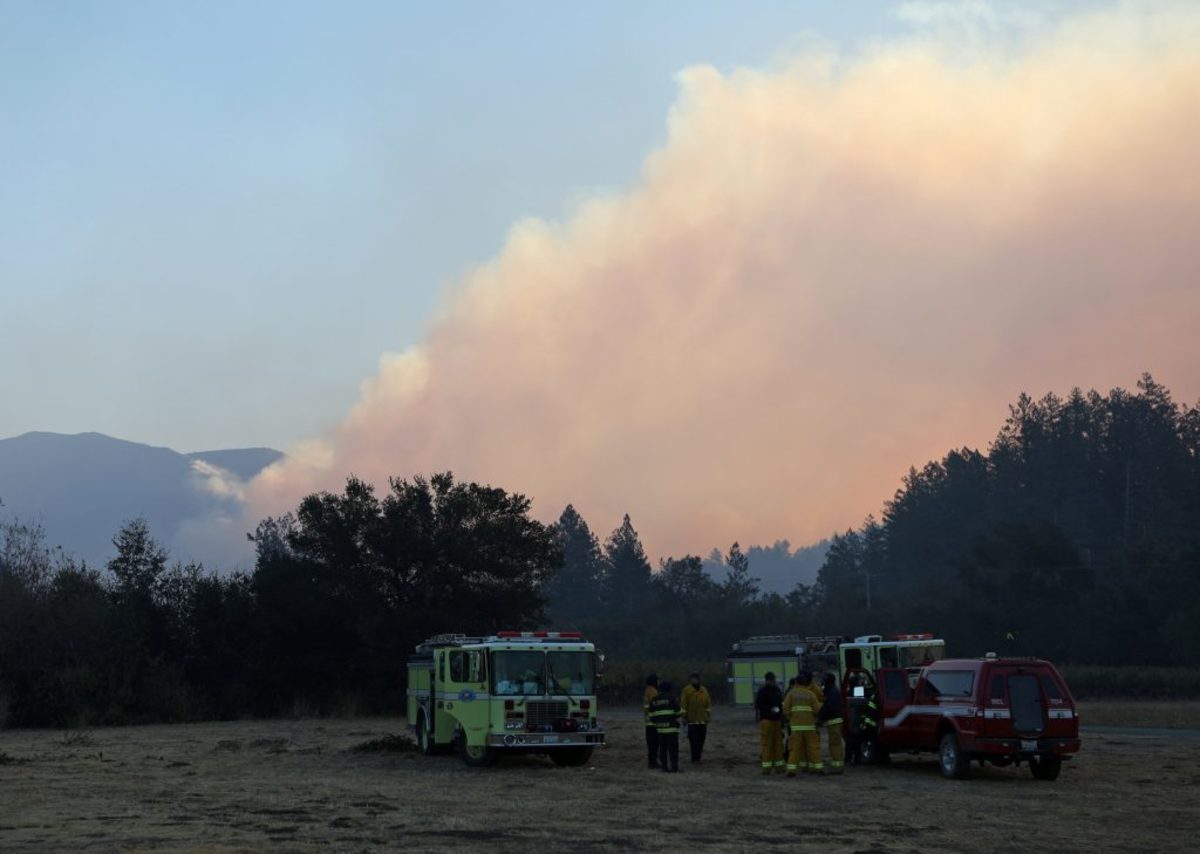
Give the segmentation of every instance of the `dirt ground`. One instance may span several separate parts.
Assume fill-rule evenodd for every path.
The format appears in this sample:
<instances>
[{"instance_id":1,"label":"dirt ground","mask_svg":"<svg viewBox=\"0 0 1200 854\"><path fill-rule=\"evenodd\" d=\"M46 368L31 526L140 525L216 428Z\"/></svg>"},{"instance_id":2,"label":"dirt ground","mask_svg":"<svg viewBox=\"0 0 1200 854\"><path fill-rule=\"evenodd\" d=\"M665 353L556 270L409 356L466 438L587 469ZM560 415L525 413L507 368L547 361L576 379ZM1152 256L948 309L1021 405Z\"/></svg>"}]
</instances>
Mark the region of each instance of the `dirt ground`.
<instances>
[{"instance_id":1,"label":"dirt ground","mask_svg":"<svg viewBox=\"0 0 1200 854\"><path fill-rule=\"evenodd\" d=\"M1034 781L1026 768L975 768L969 781L942 780L932 755L897 758L889 768L849 768L843 777L763 777L758 766L756 730L746 710L717 709L703 762L673 776L646 769L639 710L617 708L607 718L610 745L583 768L558 768L543 757L516 757L484 770L468 769L454 756L425 758L410 751L359 752L353 747L405 731L403 719L261 721L63 731L0 731L0 851L342 851L405 850L572 851L672 848L736 851L781 849L874 854L943 851L1121 851L1136 852L1193 850L1200 821L1200 739L1194 731L1152 736L1085 732L1084 749L1054 784Z\"/></svg>"}]
</instances>

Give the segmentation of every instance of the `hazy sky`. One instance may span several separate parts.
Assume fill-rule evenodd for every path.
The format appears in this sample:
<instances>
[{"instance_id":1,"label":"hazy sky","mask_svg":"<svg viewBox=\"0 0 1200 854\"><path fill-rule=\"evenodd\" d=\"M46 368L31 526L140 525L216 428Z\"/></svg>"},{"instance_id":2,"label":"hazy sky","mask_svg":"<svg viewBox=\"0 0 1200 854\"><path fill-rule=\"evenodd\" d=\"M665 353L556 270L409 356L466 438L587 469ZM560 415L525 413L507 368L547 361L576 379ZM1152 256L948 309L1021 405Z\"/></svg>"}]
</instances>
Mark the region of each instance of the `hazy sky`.
<instances>
[{"instance_id":1,"label":"hazy sky","mask_svg":"<svg viewBox=\"0 0 1200 854\"><path fill-rule=\"evenodd\" d=\"M384 351L402 350L420 339L446 283L497 253L512 222L527 215L558 218L598 188L622 188L636 179L646 153L662 142L679 69L701 61L721 68L768 63L806 31L846 44L903 26L882 2L855 2L853 15L828 2L698 3L512 3L290 2L140 3L2 0L0 12L0 437L31 430L96 431L185 451L227 446L286 445L333 426L351 405Z\"/></svg>"},{"instance_id":2,"label":"hazy sky","mask_svg":"<svg viewBox=\"0 0 1200 854\"><path fill-rule=\"evenodd\" d=\"M0 432L93 430L184 450L266 444L292 451L296 460L252 484L247 524L353 472L374 480L445 469L531 494L543 519L572 500L603 534L630 511L655 554L785 538L808 542L878 511L905 471L958 445L986 445L1018 393L1133 384L1146 369L1188 401L1200 391L1196 222L1200 221L1200 8L1191 3L607 3L586 11L577 4L28 4L0 1Z\"/></svg>"}]
</instances>

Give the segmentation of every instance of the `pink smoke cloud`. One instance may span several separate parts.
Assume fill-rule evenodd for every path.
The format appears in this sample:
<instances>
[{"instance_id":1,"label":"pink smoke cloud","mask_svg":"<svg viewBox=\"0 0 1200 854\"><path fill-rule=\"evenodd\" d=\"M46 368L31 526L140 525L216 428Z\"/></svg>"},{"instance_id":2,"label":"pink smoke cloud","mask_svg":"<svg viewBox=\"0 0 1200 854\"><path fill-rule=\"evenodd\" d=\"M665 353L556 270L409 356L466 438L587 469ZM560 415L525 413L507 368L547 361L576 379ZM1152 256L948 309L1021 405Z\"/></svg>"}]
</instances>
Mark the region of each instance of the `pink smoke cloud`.
<instances>
[{"instance_id":1,"label":"pink smoke cloud","mask_svg":"<svg viewBox=\"0 0 1200 854\"><path fill-rule=\"evenodd\" d=\"M1024 34L1020 47L949 46L934 36L884 45L852 58L813 53L770 71L689 68L683 72L665 146L648 157L636 187L586 203L564 224L528 220L514 226L500 255L459 282L424 342L402 354L386 356L355 407L334 431L249 485L250 507L258 514L281 512L316 488L339 489L350 472L374 481L442 470L529 494L547 521L571 501L603 536L629 511L653 555L692 553L732 542L812 541L876 513L907 470L958 446L987 444L1019 392L1131 386L1144 369L1188 400L1200 392L1200 362L1193 329L1200 313L1200 169L1200 16L1187 7L1152 7L1095 14Z\"/></svg>"}]
</instances>

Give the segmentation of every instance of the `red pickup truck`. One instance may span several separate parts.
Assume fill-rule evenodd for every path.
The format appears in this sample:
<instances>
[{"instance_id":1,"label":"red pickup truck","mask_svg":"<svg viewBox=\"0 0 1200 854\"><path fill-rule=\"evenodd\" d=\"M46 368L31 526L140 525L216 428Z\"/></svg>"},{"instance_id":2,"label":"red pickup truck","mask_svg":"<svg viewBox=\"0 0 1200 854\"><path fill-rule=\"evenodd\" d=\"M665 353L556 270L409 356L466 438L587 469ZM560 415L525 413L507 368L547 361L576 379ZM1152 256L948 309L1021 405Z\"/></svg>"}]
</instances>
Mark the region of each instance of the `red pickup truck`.
<instances>
[{"instance_id":1,"label":"red pickup truck","mask_svg":"<svg viewBox=\"0 0 1200 854\"><path fill-rule=\"evenodd\" d=\"M844 676L847 737L865 763L884 763L892 752L937 751L942 775L949 779L966 777L972 759L1000 766L1027 762L1036 780L1056 780L1063 762L1080 749L1079 720L1073 697L1060 674L1049 661L1027 658L999 658L991 654L983 659L945 659L920 668L881 668L872 672L851 669Z\"/></svg>"}]
</instances>

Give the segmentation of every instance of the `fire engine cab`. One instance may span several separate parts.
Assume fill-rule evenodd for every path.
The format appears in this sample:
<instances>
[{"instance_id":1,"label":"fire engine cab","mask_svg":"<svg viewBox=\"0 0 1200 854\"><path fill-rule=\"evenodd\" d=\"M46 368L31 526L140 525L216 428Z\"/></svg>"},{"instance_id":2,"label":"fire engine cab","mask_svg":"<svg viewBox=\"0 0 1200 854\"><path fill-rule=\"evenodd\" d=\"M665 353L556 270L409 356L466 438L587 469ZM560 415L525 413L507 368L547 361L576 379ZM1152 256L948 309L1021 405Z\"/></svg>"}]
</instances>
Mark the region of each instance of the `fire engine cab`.
<instances>
[{"instance_id":1,"label":"fire engine cab","mask_svg":"<svg viewBox=\"0 0 1200 854\"><path fill-rule=\"evenodd\" d=\"M470 637L460 634L440 634L419 644L408 664L407 718L414 730L419 750L426 755L455 749L468 766L486 766L506 752L546 753L557 765L584 765L596 746L604 744L605 734L597 717L596 689L598 653L578 632L502 631L487 637Z\"/></svg>"},{"instance_id":2,"label":"fire engine cab","mask_svg":"<svg viewBox=\"0 0 1200 854\"><path fill-rule=\"evenodd\" d=\"M1052 663L1034 658L998 658L993 652L981 659L945 659L937 656L916 664L911 649L894 660L875 657L858 660L844 644L842 654L847 740L865 763L886 763L893 752L937 752L942 775L950 780L967 776L972 759L1000 766L1027 762L1036 780L1056 780L1063 762L1080 749L1078 716L1072 694ZM933 638L909 635L909 641ZM866 642L888 644L881 637Z\"/></svg>"}]
</instances>

